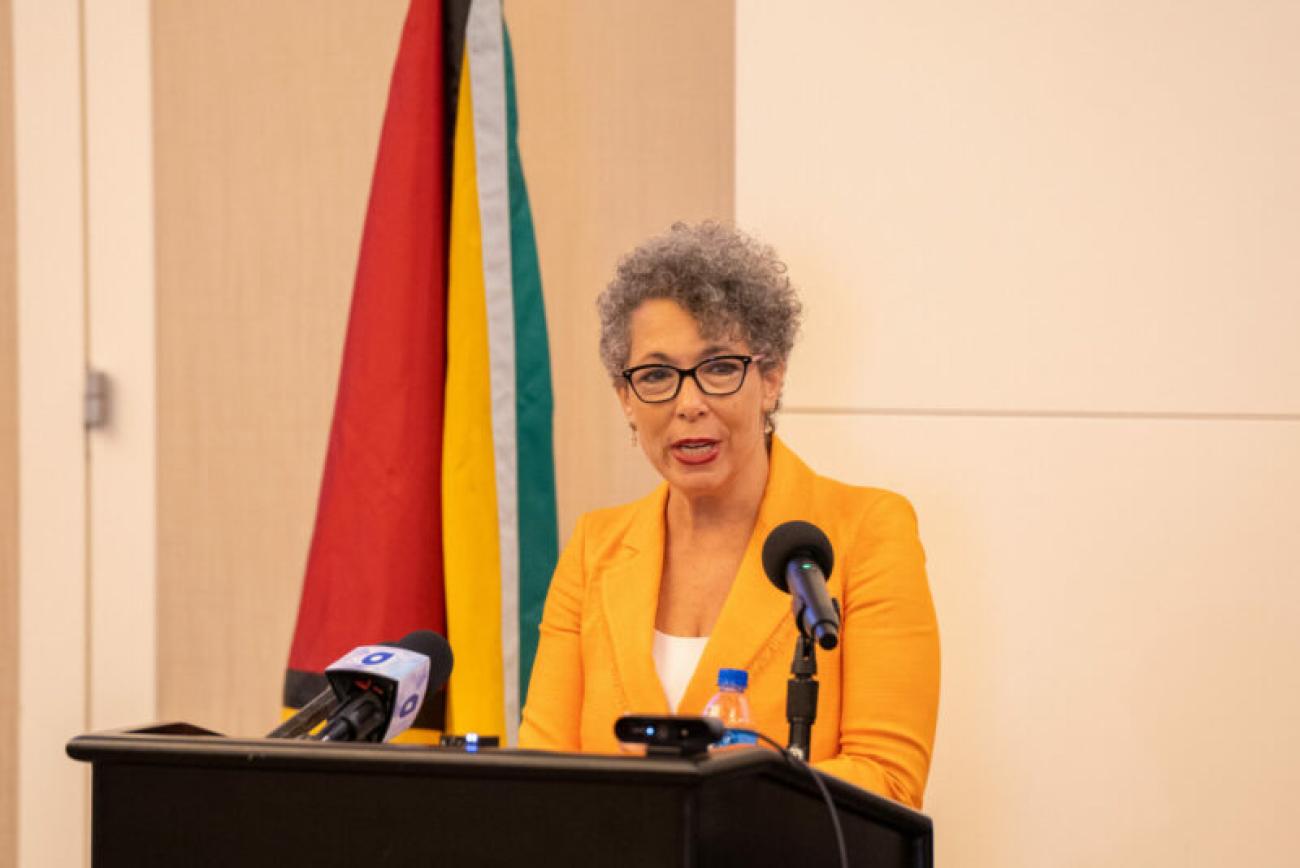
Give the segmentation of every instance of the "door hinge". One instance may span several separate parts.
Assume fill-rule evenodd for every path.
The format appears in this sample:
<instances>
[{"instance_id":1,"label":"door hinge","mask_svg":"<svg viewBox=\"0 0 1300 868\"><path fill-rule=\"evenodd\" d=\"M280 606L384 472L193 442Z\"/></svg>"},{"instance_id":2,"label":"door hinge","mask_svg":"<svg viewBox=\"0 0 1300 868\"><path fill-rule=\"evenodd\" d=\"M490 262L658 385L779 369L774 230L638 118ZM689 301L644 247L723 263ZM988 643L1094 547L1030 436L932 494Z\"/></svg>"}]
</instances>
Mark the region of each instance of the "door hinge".
<instances>
[{"instance_id":1,"label":"door hinge","mask_svg":"<svg viewBox=\"0 0 1300 868\"><path fill-rule=\"evenodd\" d=\"M87 369L84 396L84 425L87 430L107 428L111 418L111 388L108 373L99 370Z\"/></svg>"}]
</instances>

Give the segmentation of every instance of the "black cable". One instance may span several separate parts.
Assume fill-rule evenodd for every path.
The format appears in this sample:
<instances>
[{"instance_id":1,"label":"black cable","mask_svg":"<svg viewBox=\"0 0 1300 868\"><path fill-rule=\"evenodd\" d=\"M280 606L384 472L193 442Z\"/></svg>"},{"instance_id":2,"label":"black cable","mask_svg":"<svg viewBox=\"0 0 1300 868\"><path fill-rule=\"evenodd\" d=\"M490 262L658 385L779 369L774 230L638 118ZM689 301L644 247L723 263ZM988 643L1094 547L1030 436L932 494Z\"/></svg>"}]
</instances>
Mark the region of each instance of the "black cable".
<instances>
[{"instance_id":1,"label":"black cable","mask_svg":"<svg viewBox=\"0 0 1300 868\"><path fill-rule=\"evenodd\" d=\"M828 807L836 838L841 868L849 868L846 845L837 811L828 789L822 779L822 773L815 769L810 765L804 763L821 792Z\"/></svg>"},{"instance_id":2,"label":"black cable","mask_svg":"<svg viewBox=\"0 0 1300 868\"><path fill-rule=\"evenodd\" d=\"M833 800L822 778L823 774L807 763L793 755L786 747L762 733L752 729L735 729L731 731L752 735L771 746L786 759L788 763L794 766L802 766L809 772L822 795L828 809L834 830L838 849L839 860L841 868L849 868L846 845L840 820Z\"/></svg>"}]
</instances>

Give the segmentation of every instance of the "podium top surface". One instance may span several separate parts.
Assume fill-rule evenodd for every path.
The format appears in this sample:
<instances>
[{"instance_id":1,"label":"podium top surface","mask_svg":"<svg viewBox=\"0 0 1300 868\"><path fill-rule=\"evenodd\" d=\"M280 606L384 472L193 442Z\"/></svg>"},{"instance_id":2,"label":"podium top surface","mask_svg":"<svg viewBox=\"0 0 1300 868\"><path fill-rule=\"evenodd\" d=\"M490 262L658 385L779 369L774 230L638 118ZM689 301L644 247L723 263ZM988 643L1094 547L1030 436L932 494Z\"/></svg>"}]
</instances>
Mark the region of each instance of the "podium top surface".
<instances>
[{"instance_id":1,"label":"podium top surface","mask_svg":"<svg viewBox=\"0 0 1300 868\"><path fill-rule=\"evenodd\" d=\"M735 778L759 778L821 798L807 768L793 765L774 751L763 748L742 748L696 758L568 753L486 748L471 753L461 748L363 743L326 743L296 740L229 738L184 724L122 729L76 736L67 745L67 753L74 759L99 765L156 765L217 767L310 772L317 769L342 772L425 776L586 781L614 780L690 788L709 782ZM933 833L929 817L830 775L821 776L838 807L909 834L926 835Z\"/></svg>"}]
</instances>

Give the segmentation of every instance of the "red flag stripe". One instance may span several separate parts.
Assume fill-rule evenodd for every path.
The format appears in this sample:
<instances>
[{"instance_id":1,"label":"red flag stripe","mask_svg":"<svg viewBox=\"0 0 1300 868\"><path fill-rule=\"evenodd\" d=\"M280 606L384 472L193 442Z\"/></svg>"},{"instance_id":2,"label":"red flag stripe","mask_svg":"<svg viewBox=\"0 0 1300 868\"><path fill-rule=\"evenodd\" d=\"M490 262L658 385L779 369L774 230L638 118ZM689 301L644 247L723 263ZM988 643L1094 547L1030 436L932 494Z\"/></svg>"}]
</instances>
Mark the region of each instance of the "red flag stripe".
<instances>
[{"instance_id":1,"label":"red flag stripe","mask_svg":"<svg viewBox=\"0 0 1300 868\"><path fill-rule=\"evenodd\" d=\"M363 236L322 487L289 665L290 670L316 673L350 648L363 643L396 639L417 628L445 631L442 569L440 491L445 335L446 203L444 55L441 0L412 0L394 69Z\"/></svg>"}]
</instances>

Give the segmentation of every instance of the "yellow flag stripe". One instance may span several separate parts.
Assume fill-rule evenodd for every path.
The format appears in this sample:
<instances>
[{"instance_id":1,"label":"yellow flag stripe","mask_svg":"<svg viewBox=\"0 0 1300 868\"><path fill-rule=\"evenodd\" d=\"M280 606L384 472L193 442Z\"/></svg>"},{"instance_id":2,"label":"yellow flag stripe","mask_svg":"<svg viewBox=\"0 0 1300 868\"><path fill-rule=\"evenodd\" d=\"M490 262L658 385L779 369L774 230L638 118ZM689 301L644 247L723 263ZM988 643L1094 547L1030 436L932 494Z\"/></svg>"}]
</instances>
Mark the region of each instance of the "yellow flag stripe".
<instances>
[{"instance_id":1,"label":"yellow flag stripe","mask_svg":"<svg viewBox=\"0 0 1300 868\"><path fill-rule=\"evenodd\" d=\"M447 316L447 359L442 486L445 599L449 640L455 649L456 664L447 689L447 732L506 736L502 660L500 563L486 304L469 65L472 59L467 51L463 57L454 138Z\"/></svg>"}]
</instances>

